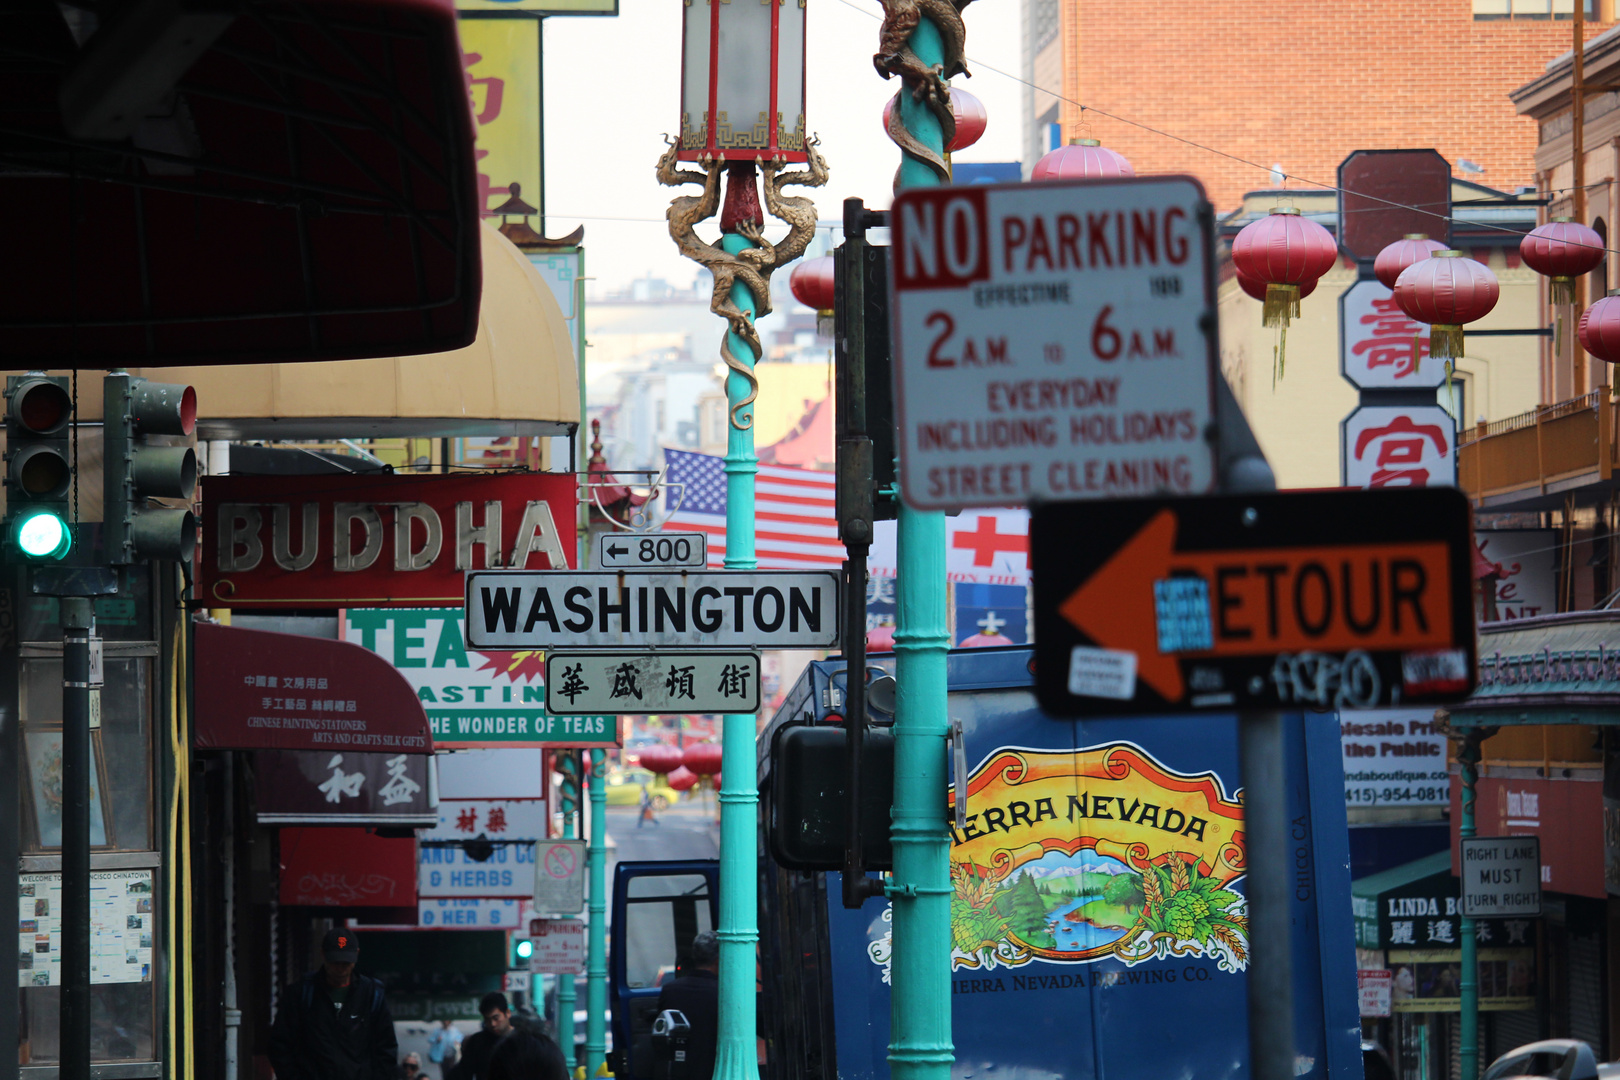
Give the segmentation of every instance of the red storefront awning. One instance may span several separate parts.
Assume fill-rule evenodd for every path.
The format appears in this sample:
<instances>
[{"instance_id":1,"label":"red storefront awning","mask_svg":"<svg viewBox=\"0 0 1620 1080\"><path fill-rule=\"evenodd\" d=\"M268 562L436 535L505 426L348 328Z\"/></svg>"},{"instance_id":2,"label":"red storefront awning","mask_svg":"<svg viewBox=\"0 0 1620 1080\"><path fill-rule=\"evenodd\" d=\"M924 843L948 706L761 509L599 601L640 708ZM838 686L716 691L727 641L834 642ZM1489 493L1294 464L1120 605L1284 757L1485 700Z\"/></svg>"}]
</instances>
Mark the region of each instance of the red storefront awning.
<instances>
[{"instance_id":1,"label":"red storefront awning","mask_svg":"<svg viewBox=\"0 0 1620 1080\"><path fill-rule=\"evenodd\" d=\"M417 902L416 881L416 841L412 838L383 838L363 828L283 828L280 833L279 902L284 905L351 907L414 908Z\"/></svg>"},{"instance_id":2,"label":"red storefront awning","mask_svg":"<svg viewBox=\"0 0 1620 1080\"><path fill-rule=\"evenodd\" d=\"M195 629L195 669L196 719L193 744L200 749L277 749L431 754L431 730L423 707L408 681L386 660L366 648L338 640L198 623Z\"/></svg>"}]
</instances>

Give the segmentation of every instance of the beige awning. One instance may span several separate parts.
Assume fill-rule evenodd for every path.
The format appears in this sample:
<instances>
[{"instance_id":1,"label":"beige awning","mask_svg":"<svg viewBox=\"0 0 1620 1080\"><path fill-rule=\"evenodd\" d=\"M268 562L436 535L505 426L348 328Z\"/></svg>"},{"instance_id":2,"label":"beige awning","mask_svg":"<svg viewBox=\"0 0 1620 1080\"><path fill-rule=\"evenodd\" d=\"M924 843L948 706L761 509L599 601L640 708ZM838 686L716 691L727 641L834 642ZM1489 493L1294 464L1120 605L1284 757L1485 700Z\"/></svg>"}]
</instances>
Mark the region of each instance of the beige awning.
<instances>
[{"instance_id":1,"label":"beige awning","mask_svg":"<svg viewBox=\"0 0 1620 1080\"><path fill-rule=\"evenodd\" d=\"M551 291L525 255L486 221L482 230L483 291L478 334L473 344L460 350L419 356L347 361L150 369L135 371L156 381L190 383L198 393L198 436L205 439L331 440L341 438L400 437L556 436L570 434L580 420L577 371L568 324ZM81 380L80 420L96 421L101 415L100 379Z\"/></svg>"}]
</instances>

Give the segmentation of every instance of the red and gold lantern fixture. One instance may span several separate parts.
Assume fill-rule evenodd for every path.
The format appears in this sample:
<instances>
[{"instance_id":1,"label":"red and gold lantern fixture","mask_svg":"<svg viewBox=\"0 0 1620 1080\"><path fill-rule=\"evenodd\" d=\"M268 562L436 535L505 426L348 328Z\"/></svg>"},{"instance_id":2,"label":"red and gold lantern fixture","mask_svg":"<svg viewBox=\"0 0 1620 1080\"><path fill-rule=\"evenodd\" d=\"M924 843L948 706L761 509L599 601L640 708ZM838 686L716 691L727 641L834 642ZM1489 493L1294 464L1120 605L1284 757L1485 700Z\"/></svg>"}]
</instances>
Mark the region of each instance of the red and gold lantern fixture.
<instances>
[{"instance_id":1,"label":"red and gold lantern fixture","mask_svg":"<svg viewBox=\"0 0 1620 1080\"><path fill-rule=\"evenodd\" d=\"M697 775L713 775L720 772L722 760L722 747L715 743L699 743L685 747L682 764L684 768Z\"/></svg>"},{"instance_id":2,"label":"red and gold lantern fixture","mask_svg":"<svg viewBox=\"0 0 1620 1080\"><path fill-rule=\"evenodd\" d=\"M1582 315L1578 330L1578 337L1588 355L1610 364L1620 363L1620 290L1615 290L1591 304Z\"/></svg>"},{"instance_id":3,"label":"red and gold lantern fixture","mask_svg":"<svg viewBox=\"0 0 1620 1080\"><path fill-rule=\"evenodd\" d=\"M1338 249L1332 234L1322 226L1302 216L1296 207L1274 207L1268 215L1245 226L1233 240L1232 259L1238 274L1266 285L1262 325L1286 328L1290 320L1298 317L1302 285L1314 282L1332 268L1338 257Z\"/></svg>"},{"instance_id":4,"label":"red and gold lantern fixture","mask_svg":"<svg viewBox=\"0 0 1620 1080\"><path fill-rule=\"evenodd\" d=\"M1568 217L1559 217L1533 230L1520 241L1520 253L1525 263L1537 272L1550 278L1550 301L1557 306L1575 303L1575 278L1592 271L1601 264L1606 254L1603 240L1595 230Z\"/></svg>"},{"instance_id":5,"label":"red and gold lantern fixture","mask_svg":"<svg viewBox=\"0 0 1620 1080\"><path fill-rule=\"evenodd\" d=\"M1448 249L1444 243L1431 239L1427 234L1412 233L1384 247L1378 254L1374 263L1374 274L1381 283L1393 290L1397 279L1406 268L1416 262L1430 257L1436 252Z\"/></svg>"},{"instance_id":6,"label":"red and gold lantern fixture","mask_svg":"<svg viewBox=\"0 0 1620 1080\"><path fill-rule=\"evenodd\" d=\"M1416 321L1430 324L1430 352L1433 357L1451 360L1464 356L1464 325L1482 318L1493 309L1499 297L1499 283L1489 268L1458 250L1441 250L1431 257L1414 263L1401 273L1394 288L1394 299L1403 312Z\"/></svg>"},{"instance_id":7,"label":"red and gold lantern fixture","mask_svg":"<svg viewBox=\"0 0 1620 1080\"><path fill-rule=\"evenodd\" d=\"M800 261L791 272L789 283L793 295L798 301L822 314L831 314L835 303L834 276L834 259L830 255Z\"/></svg>"},{"instance_id":8,"label":"red and gold lantern fixture","mask_svg":"<svg viewBox=\"0 0 1620 1080\"><path fill-rule=\"evenodd\" d=\"M1135 176L1134 168L1124 156L1101 145L1098 140L1089 138L1076 138L1069 145L1056 148L1042 157L1031 172L1031 180L1114 179Z\"/></svg>"},{"instance_id":9,"label":"red and gold lantern fixture","mask_svg":"<svg viewBox=\"0 0 1620 1080\"><path fill-rule=\"evenodd\" d=\"M1258 301L1265 301L1267 287L1266 283L1259 281L1240 272L1235 275L1240 287L1245 294ZM1313 293L1318 283L1315 279L1300 285L1300 300L1306 298Z\"/></svg>"},{"instance_id":10,"label":"red and gold lantern fixture","mask_svg":"<svg viewBox=\"0 0 1620 1080\"><path fill-rule=\"evenodd\" d=\"M730 3L719 0L687 0L683 8L681 118L678 158L682 160L718 158L751 163L757 158L805 162L805 0L776 0L766 3Z\"/></svg>"}]
</instances>

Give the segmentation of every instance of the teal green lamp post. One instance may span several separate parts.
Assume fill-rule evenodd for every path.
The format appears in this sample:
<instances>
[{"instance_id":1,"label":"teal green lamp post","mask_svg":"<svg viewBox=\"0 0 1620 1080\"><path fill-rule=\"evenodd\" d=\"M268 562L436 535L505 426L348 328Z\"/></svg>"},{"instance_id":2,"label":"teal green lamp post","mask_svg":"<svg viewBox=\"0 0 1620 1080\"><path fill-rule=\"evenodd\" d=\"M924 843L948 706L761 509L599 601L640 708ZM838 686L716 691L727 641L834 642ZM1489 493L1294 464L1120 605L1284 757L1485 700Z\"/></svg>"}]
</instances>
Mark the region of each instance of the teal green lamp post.
<instances>
[{"instance_id":1,"label":"teal green lamp post","mask_svg":"<svg viewBox=\"0 0 1620 1080\"><path fill-rule=\"evenodd\" d=\"M591 762L588 780L590 804L588 858L589 890L588 894L589 930L587 959L586 1077L594 1077L604 1071L606 1053L607 977L606 941L607 925L606 860L606 750L581 752L581 759Z\"/></svg>"},{"instance_id":2,"label":"teal green lamp post","mask_svg":"<svg viewBox=\"0 0 1620 1080\"><path fill-rule=\"evenodd\" d=\"M826 181L826 168L804 124L805 0L766 0L762 3L683 0L681 130L658 162L657 177L664 185L702 184L701 195L675 197L667 214L670 233L682 254L703 265L713 276L712 310L728 322L719 350L726 367L729 432L725 460L727 510L724 566L730 570L756 568L753 404L759 387L753 369L763 350L753 322L771 311L770 275L802 254L814 234L817 214L810 198L783 195L786 184L818 186ZM713 1080L756 1080L757 825L756 716L730 714L723 719L720 862L719 1032ZM764 238L765 208L790 227L786 238L773 244ZM719 210L721 238L718 244L699 239L695 228ZM793 163L804 163L804 171L784 171ZM681 163L695 163L702 171L681 169Z\"/></svg>"},{"instance_id":3,"label":"teal green lamp post","mask_svg":"<svg viewBox=\"0 0 1620 1080\"><path fill-rule=\"evenodd\" d=\"M891 827L893 869L888 890L892 905L890 1074L896 1080L949 1080L954 1057L951 1029L951 961L949 843L946 814L948 708L946 663L949 640L947 616L945 524L943 513L913 510L902 501L898 515L897 629L895 633L897 704L894 726L895 772ZM903 17L899 5L887 6L876 61L883 76L900 75L903 83L887 116L887 131L903 152L896 189L948 183L951 171L944 154L957 135L947 79L964 71L962 49L965 33L957 5L936 5L914 22Z\"/></svg>"}]
</instances>

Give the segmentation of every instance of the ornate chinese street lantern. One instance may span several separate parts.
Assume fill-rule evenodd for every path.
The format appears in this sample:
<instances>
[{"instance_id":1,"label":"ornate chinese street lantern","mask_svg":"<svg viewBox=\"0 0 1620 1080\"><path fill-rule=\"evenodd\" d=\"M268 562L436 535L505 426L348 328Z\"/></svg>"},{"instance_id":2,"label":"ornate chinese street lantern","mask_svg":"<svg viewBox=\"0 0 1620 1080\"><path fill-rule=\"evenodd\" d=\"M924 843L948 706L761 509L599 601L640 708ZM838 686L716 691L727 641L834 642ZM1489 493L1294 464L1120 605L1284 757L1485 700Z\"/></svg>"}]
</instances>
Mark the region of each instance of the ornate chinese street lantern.
<instances>
[{"instance_id":1,"label":"ornate chinese street lantern","mask_svg":"<svg viewBox=\"0 0 1620 1080\"><path fill-rule=\"evenodd\" d=\"M1378 254L1374 263L1374 274L1381 283L1393 290L1396 281L1404 270L1415 262L1431 257L1435 252L1446 250L1446 245L1421 233L1412 233L1384 247Z\"/></svg>"},{"instance_id":2,"label":"ornate chinese street lantern","mask_svg":"<svg viewBox=\"0 0 1620 1080\"><path fill-rule=\"evenodd\" d=\"M1239 272L1235 275L1241 289L1245 294L1258 301L1264 301L1266 296L1267 284ZM1300 285L1300 299L1302 300L1313 293L1318 283L1316 279Z\"/></svg>"},{"instance_id":3,"label":"ornate chinese street lantern","mask_svg":"<svg viewBox=\"0 0 1620 1080\"><path fill-rule=\"evenodd\" d=\"M681 750L662 744L656 744L644 748L639 755L639 762L642 767L653 773L662 775L669 773L682 766L684 756Z\"/></svg>"},{"instance_id":4,"label":"ornate chinese street lantern","mask_svg":"<svg viewBox=\"0 0 1620 1080\"><path fill-rule=\"evenodd\" d=\"M1430 324L1430 354L1451 361L1464 355L1464 324L1481 319L1494 308L1499 296L1499 284L1490 269L1459 250L1444 250L1413 264L1401 273L1394 288L1394 299L1403 312L1416 321Z\"/></svg>"},{"instance_id":5,"label":"ornate chinese street lantern","mask_svg":"<svg viewBox=\"0 0 1620 1080\"><path fill-rule=\"evenodd\" d=\"M1044 155L1031 172L1031 180L1110 179L1135 176L1134 168L1122 154L1102 146L1098 140L1089 138L1075 138L1069 145L1056 148Z\"/></svg>"},{"instance_id":6,"label":"ornate chinese street lantern","mask_svg":"<svg viewBox=\"0 0 1620 1080\"><path fill-rule=\"evenodd\" d=\"M1582 315L1578 330L1578 336L1583 347L1590 356L1611 364L1620 363L1620 290L1615 290L1591 304Z\"/></svg>"},{"instance_id":7,"label":"ornate chinese street lantern","mask_svg":"<svg viewBox=\"0 0 1620 1080\"><path fill-rule=\"evenodd\" d=\"M1606 253L1603 240L1594 229L1566 217L1559 217L1533 230L1520 241L1520 253L1525 263L1538 273L1550 278L1550 302L1556 305L1569 305L1575 303L1575 279L1593 270L1602 263Z\"/></svg>"},{"instance_id":8,"label":"ornate chinese street lantern","mask_svg":"<svg viewBox=\"0 0 1620 1080\"><path fill-rule=\"evenodd\" d=\"M790 290L799 302L821 313L830 313L834 307L834 259L830 255L804 260L795 267L789 278Z\"/></svg>"},{"instance_id":9,"label":"ornate chinese street lantern","mask_svg":"<svg viewBox=\"0 0 1620 1080\"><path fill-rule=\"evenodd\" d=\"M682 763L684 768L699 776L716 774L721 771L722 757L722 747L715 743L700 743L685 747Z\"/></svg>"},{"instance_id":10,"label":"ornate chinese street lantern","mask_svg":"<svg viewBox=\"0 0 1620 1080\"><path fill-rule=\"evenodd\" d=\"M951 87L950 97L956 132L946 145L947 153L954 153L972 146L981 138L987 126L987 112L981 100L974 95L960 88Z\"/></svg>"},{"instance_id":11,"label":"ornate chinese street lantern","mask_svg":"<svg viewBox=\"0 0 1620 1080\"><path fill-rule=\"evenodd\" d=\"M672 789L683 792L689 790L698 783L698 776L684 766L680 766L669 773L665 782Z\"/></svg>"},{"instance_id":12,"label":"ornate chinese street lantern","mask_svg":"<svg viewBox=\"0 0 1620 1080\"><path fill-rule=\"evenodd\" d=\"M1275 207L1265 216L1245 226L1232 241L1232 261L1239 275L1265 285L1261 323L1280 330L1274 352L1274 385L1284 372L1286 355L1286 329L1292 319L1300 317L1299 304L1306 285L1312 285L1336 263L1339 254L1335 239L1324 227L1302 216L1296 207Z\"/></svg>"},{"instance_id":13,"label":"ornate chinese street lantern","mask_svg":"<svg viewBox=\"0 0 1620 1080\"><path fill-rule=\"evenodd\" d=\"M745 3L722 0L683 0L681 115L678 159L686 162L722 158L751 165L756 158L794 163L807 161L804 95L806 0L771 0Z\"/></svg>"}]
</instances>

